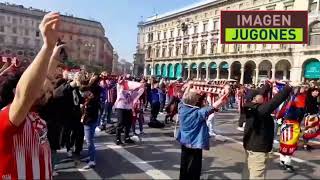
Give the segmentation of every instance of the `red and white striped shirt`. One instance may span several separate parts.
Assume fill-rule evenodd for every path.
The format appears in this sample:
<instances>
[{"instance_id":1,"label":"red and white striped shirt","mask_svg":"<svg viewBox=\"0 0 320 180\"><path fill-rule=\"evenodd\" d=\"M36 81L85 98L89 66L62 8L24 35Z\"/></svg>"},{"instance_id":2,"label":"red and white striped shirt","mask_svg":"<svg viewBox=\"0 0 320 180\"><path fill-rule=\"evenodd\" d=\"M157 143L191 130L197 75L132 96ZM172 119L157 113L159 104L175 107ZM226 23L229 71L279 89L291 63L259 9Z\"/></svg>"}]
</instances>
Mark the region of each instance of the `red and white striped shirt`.
<instances>
[{"instance_id":1,"label":"red and white striped shirt","mask_svg":"<svg viewBox=\"0 0 320 180\"><path fill-rule=\"evenodd\" d=\"M47 137L47 130L46 123L35 113L29 113L26 118L25 122L18 127L12 124L9 119L9 111L10 105L1 110L0 114L0 179L52 179L51 154L50 148Z\"/></svg>"}]
</instances>

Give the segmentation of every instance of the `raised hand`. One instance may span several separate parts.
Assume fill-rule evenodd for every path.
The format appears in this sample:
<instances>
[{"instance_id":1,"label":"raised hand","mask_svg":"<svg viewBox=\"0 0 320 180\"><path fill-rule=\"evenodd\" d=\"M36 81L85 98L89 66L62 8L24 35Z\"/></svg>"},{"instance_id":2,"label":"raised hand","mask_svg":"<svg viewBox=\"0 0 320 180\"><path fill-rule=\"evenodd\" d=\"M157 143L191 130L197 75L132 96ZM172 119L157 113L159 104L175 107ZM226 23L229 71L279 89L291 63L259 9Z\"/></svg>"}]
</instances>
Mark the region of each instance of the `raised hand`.
<instances>
[{"instance_id":1,"label":"raised hand","mask_svg":"<svg viewBox=\"0 0 320 180\"><path fill-rule=\"evenodd\" d=\"M39 26L39 29L42 35L43 41L44 41L44 45L48 47L53 49L55 46L58 39L58 30L57 32L59 21L60 21L60 17L59 13L55 12L51 12L47 14L46 14L43 19Z\"/></svg>"},{"instance_id":2,"label":"raised hand","mask_svg":"<svg viewBox=\"0 0 320 180\"><path fill-rule=\"evenodd\" d=\"M54 47L53 52L51 58L51 59L61 62L63 61L63 58L61 53L62 49L64 49L66 45L64 44L60 44L62 45L56 46Z\"/></svg>"}]
</instances>

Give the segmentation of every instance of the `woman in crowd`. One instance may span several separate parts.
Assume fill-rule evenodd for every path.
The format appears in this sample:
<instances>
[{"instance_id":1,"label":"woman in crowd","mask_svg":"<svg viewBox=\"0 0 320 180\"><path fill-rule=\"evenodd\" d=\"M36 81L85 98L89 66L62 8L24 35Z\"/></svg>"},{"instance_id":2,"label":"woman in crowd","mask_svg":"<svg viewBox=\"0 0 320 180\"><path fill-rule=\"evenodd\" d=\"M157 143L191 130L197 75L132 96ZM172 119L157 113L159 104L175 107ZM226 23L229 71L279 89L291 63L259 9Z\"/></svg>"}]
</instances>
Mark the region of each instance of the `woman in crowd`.
<instances>
[{"instance_id":1,"label":"woman in crowd","mask_svg":"<svg viewBox=\"0 0 320 180\"><path fill-rule=\"evenodd\" d=\"M101 88L99 85L99 79L98 75L93 75L89 82L88 86L80 88L84 93L84 102L82 112L82 116L81 120L84 125L84 129L85 139L88 146L88 150L89 160L88 164L84 167L84 169L88 169L93 168L96 166L96 161L95 154L96 154L94 142L94 138L95 130L98 124L99 111L100 107L100 98Z\"/></svg>"},{"instance_id":2,"label":"woman in crowd","mask_svg":"<svg viewBox=\"0 0 320 180\"><path fill-rule=\"evenodd\" d=\"M213 106L207 106L206 96L200 93L194 89L192 89L192 85L188 86L183 96L182 101L179 105L179 115L180 129L178 133L177 139L181 145L181 153L180 176L180 180L189 179L194 179L192 180L200 179L202 163L202 150L209 150L209 132L208 127L206 123L208 116L212 113L214 113L215 109L222 105L226 101L228 96L228 92L221 97Z\"/></svg>"}]
</instances>

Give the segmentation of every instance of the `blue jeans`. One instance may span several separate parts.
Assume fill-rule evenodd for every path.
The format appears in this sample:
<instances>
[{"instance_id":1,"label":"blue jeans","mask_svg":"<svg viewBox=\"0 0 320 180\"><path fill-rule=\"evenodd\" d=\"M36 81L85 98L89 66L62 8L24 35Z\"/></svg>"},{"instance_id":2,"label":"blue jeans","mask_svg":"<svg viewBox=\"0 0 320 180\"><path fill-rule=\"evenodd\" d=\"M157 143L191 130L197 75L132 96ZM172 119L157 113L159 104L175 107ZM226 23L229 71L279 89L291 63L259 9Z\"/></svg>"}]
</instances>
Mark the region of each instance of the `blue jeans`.
<instances>
[{"instance_id":1,"label":"blue jeans","mask_svg":"<svg viewBox=\"0 0 320 180\"><path fill-rule=\"evenodd\" d=\"M111 123L111 119L112 111L113 103L109 102L106 102L102 105L104 106L102 110L102 112L100 118L100 124L101 126L105 126L106 123L105 122L107 118L107 123Z\"/></svg>"},{"instance_id":2,"label":"blue jeans","mask_svg":"<svg viewBox=\"0 0 320 180\"><path fill-rule=\"evenodd\" d=\"M95 156L96 152L94 143L94 139L95 129L97 125L96 121L95 123L92 123L84 125L84 129L86 142L88 146L88 152L89 160L91 161L95 161Z\"/></svg>"}]
</instances>

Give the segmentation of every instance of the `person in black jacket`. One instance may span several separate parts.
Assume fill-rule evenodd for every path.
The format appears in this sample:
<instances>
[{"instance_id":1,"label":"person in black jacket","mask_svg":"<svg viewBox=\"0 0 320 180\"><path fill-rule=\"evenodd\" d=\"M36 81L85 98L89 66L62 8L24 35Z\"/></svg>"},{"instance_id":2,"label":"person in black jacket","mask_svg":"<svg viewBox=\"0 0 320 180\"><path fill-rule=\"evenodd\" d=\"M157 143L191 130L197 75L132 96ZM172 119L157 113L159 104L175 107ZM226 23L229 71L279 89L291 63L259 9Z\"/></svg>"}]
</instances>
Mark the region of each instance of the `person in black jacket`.
<instances>
[{"instance_id":1,"label":"person in black jacket","mask_svg":"<svg viewBox=\"0 0 320 180\"><path fill-rule=\"evenodd\" d=\"M280 104L288 98L292 89L288 84L284 89L284 90L275 95L269 102L264 102L264 96L270 92L271 88L271 83L268 82L258 91L252 93L253 100L250 102L244 105L244 109L246 116L246 124L244 132L243 143L244 148L246 152L246 161L243 173L243 179L264 179L266 172L266 166L268 158L268 153L272 150L274 137L274 121L271 114Z\"/></svg>"}]
</instances>

